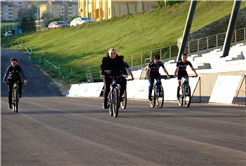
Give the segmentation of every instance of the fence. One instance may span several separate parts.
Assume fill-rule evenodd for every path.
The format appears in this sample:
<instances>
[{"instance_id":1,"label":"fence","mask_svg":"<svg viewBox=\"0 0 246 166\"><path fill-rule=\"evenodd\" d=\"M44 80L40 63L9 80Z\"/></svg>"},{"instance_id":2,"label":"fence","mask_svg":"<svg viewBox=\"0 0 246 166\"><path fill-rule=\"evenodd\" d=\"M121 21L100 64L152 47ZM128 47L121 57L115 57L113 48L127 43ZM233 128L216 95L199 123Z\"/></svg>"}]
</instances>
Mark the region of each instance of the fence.
<instances>
[{"instance_id":1,"label":"fence","mask_svg":"<svg viewBox=\"0 0 246 166\"><path fill-rule=\"evenodd\" d=\"M18 28L20 25L20 23L16 23L16 24L7 25L3 26L1 26L1 33L4 33L8 31L12 31L13 30L18 29Z\"/></svg>"},{"instance_id":2,"label":"fence","mask_svg":"<svg viewBox=\"0 0 246 166\"><path fill-rule=\"evenodd\" d=\"M179 49L176 44L173 45L159 48L139 53L128 55L125 56L125 61L127 61L131 67L137 66L139 65L143 65L146 58L151 58L155 56L156 55L160 55L161 59L162 60L167 58L176 57L178 54ZM197 52L221 46L223 46L225 39L226 33L222 33L214 35L203 38L192 40L187 42L187 45L185 50L188 54ZM246 27L239 29L235 30L232 42L233 43L241 41L246 40Z\"/></svg>"}]
</instances>

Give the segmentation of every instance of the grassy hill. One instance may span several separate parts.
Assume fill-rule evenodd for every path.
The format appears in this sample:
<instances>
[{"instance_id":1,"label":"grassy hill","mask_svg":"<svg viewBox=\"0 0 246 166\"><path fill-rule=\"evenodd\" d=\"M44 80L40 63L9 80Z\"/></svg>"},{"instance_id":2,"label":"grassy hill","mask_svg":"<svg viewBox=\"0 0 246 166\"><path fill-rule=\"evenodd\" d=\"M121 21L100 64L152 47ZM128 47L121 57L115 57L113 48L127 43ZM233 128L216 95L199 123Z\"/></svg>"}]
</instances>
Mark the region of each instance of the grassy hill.
<instances>
[{"instance_id":1,"label":"grassy hill","mask_svg":"<svg viewBox=\"0 0 246 166\"><path fill-rule=\"evenodd\" d=\"M190 5L190 2L182 2L182 3L174 5L170 7L165 7L147 12L112 19L63 29L58 29L47 31L19 35L15 35L10 38L12 44L17 44L19 39L32 46L34 54L32 57L38 61L38 56L43 53L47 53L46 55L42 55L42 61L45 58L57 66L61 65L62 72L66 75L70 75L72 66L74 75L83 75L85 78L75 78L70 80L71 83L77 83L85 80L86 67L93 67L93 75L97 80L99 77L99 67L102 57L104 57L110 47L116 48L118 54L123 55L127 55L174 44L182 35ZM197 5L191 29L192 32L226 15L230 14L234 1L200 1ZM246 6L246 1L242 1L241 8ZM7 38L2 38L3 43Z\"/></svg>"}]
</instances>

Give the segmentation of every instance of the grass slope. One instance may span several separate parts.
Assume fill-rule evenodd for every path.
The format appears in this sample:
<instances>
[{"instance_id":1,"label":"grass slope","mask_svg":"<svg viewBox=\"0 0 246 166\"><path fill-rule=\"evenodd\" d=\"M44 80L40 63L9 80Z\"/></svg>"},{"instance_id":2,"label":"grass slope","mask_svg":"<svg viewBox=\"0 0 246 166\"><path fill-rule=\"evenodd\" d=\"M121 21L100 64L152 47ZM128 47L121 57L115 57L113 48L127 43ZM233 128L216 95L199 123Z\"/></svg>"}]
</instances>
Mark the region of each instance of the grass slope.
<instances>
[{"instance_id":1,"label":"grass slope","mask_svg":"<svg viewBox=\"0 0 246 166\"><path fill-rule=\"evenodd\" d=\"M87 67L93 67L93 75L97 80L99 77L99 67L102 57L104 57L109 48L116 48L119 55L127 55L170 45L176 42L177 39L182 36L185 25L188 12L190 6L190 2L182 2L182 3L174 5L170 7L164 7L160 9L156 9L145 13L139 13L134 15L121 17L103 21L62 29L57 29L49 31L11 36L11 43L16 44L19 39L32 46L34 54L33 57L38 61L38 55L46 52L48 55L42 55L42 61L45 57L51 62L57 66L61 65L62 71L65 76L70 75L72 66L74 75L85 75ZM198 1L191 29L192 32L226 15L230 14L233 6L233 1ZM74 83L85 81L85 76L84 78L75 78L70 81ZM241 7L246 6L246 2L242 0ZM2 38L3 43L7 38Z\"/></svg>"}]
</instances>

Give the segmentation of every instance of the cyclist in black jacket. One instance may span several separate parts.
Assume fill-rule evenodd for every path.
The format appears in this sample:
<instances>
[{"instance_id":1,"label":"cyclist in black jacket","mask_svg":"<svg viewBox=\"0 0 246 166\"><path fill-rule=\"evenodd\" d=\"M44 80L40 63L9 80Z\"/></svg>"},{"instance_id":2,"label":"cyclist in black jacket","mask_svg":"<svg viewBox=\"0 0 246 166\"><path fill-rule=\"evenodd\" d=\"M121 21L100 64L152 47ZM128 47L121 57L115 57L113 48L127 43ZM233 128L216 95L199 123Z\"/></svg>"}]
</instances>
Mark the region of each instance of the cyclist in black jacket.
<instances>
[{"instance_id":1,"label":"cyclist in black jacket","mask_svg":"<svg viewBox=\"0 0 246 166\"><path fill-rule=\"evenodd\" d=\"M184 52L181 56L181 61L178 61L176 66L175 75L177 77L178 77L177 95L177 100L179 100L180 94L179 94L181 83L181 81L182 77L186 77L188 82L189 82L188 73L187 75L186 67L189 65L195 74L195 78L196 77L199 75L196 72L196 71L193 67L190 61L187 60L187 54L185 53Z\"/></svg>"},{"instance_id":2,"label":"cyclist in black jacket","mask_svg":"<svg viewBox=\"0 0 246 166\"><path fill-rule=\"evenodd\" d=\"M110 48L107 54L102 60L100 66L100 76L103 80L104 84L104 93L103 95L104 99L103 108L106 109L108 108L107 103L107 97L110 90L110 85L112 81L112 78L108 78L104 76L121 76L122 72L123 73L123 77L126 78L128 77L123 61L116 53L116 49L112 48ZM120 81L121 89L119 99L119 101L122 101L122 96L126 87L126 86L123 81Z\"/></svg>"},{"instance_id":3,"label":"cyclist in black jacket","mask_svg":"<svg viewBox=\"0 0 246 166\"><path fill-rule=\"evenodd\" d=\"M151 95L153 87L154 81L154 79L160 78L159 68L162 67L162 68L166 74L168 79L170 79L169 73L168 72L165 68L164 64L160 61L160 57L159 55L155 55L154 60L155 61L153 61L149 64L146 77L147 77L148 80L149 78L149 89L148 98L150 102L151 100Z\"/></svg>"},{"instance_id":4,"label":"cyclist in black jacket","mask_svg":"<svg viewBox=\"0 0 246 166\"><path fill-rule=\"evenodd\" d=\"M9 109L12 109L12 89L14 81L21 82L21 79L20 74L22 75L24 80L24 82L25 86L28 82L24 74L22 69L18 64L18 60L16 58L12 58L10 61L11 65L9 66L8 67L4 76L3 81L3 82L6 86L7 84L6 80L8 75L8 83L9 81L8 90L8 95ZM20 82L19 87L18 91L17 89L19 96L19 98L21 98L22 92L22 85Z\"/></svg>"}]
</instances>

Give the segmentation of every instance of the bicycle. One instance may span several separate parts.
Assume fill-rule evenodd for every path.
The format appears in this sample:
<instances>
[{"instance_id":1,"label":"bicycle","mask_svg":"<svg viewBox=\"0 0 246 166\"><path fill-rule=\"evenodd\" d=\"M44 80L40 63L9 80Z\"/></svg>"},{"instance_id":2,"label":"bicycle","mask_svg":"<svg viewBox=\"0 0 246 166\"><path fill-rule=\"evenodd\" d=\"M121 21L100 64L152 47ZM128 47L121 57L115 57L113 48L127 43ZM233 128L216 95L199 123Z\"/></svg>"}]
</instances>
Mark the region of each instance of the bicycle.
<instances>
[{"instance_id":1,"label":"bicycle","mask_svg":"<svg viewBox=\"0 0 246 166\"><path fill-rule=\"evenodd\" d=\"M114 116L116 118L118 115L119 103L119 86L116 82L117 77L118 78L122 78L122 76L107 76L108 78L112 78L113 80L112 79L112 84L110 86L110 91L108 95L108 99L109 113L110 116Z\"/></svg>"},{"instance_id":2,"label":"bicycle","mask_svg":"<svg viewBox=\"0 0 246 166\"><path fill-rule=\"evenodd\" d=\"M190 106L191 99L191 95L190 86L187 80L187 77L183 77L183 82L180 89L180 96L178 102L179 106L183 106L183 102L185 106L188 107Z\"/></svg>"},{"instance_id":3,"label":"bicycle","mask_svg":"<svg viewBox=\"0 0 246 166\"><path fill-rule=\"evenodd\" d=\"M19 100L18 91L17 93L19 86L20 83L18 82L9 82L6 84L10 85L8 84L13 84L12 93L12 102L13 112L18 113L18 104Z\"/></svg>"},{"instance_id":4,"label":"bicycle","mask_svg":"<svg viewBox=\"0 0 246 166\"><path fill-rule=\"evenodd\" d=\"M164 90L161 84L160 78L158 78L157 77L156 82L152 91L152 94L150 104L151 108L154 108L155 107L155 103L157 103L158 108L162 108L162 107L164 103Z\"/></svg>"}]
</instances>

